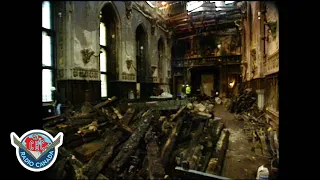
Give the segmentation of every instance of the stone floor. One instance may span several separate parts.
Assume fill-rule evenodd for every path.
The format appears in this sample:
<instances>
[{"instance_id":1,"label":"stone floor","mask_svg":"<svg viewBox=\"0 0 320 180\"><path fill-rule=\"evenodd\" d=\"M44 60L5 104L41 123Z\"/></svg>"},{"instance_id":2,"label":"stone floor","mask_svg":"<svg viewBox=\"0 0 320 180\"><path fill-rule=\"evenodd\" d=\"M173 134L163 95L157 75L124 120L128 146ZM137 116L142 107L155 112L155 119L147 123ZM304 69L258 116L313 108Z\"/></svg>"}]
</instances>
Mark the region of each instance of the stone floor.
<instances>
[{"instance_id":1,"label":"stone floor","mask_svg":"<svg viewBox=\"0 0 320 180\"><path fill-rule=\"evenodd\" d=\"M224 164L221 175L233 179L255 179L257 170L261 165L265 165L269 164L269 157L266 155L262 155L261 150L256 150L255 152L251 151L252 144L247 139L246 135L243 130L244 122L236 120L235 115L228 112L224 106L218 104L215 108L215 116L220 117L225 124L225 128L229 130L230 134L227 153L225 157Z\"/></svg>"}]
</instances>

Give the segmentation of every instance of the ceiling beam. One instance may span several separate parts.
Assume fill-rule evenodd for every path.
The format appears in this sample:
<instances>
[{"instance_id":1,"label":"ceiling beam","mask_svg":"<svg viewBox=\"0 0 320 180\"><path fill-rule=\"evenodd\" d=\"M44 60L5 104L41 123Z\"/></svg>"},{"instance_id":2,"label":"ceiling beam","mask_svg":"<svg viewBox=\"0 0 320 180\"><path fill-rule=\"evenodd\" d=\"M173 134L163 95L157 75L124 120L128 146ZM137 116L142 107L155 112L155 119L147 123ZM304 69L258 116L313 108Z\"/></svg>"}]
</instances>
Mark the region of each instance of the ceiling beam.
<instances>
[{"instance_id":1,"label":"ceiling beam","mask_svg":"<svg viewBox=\"0 0 320 180\"><path fill-rule=\"evenodd\" d=\"M213 24L215 25L208 26L200 33L214 31L218 31L227 29L236 28L236 24L235 26L234 22L224 22L226 23ZM174 34L176 38L179 38L194 34L195 33L191 31L191 27L185 29L179 30L181 29L176 30L176 32Z\"/></svg>"}]
</instances>

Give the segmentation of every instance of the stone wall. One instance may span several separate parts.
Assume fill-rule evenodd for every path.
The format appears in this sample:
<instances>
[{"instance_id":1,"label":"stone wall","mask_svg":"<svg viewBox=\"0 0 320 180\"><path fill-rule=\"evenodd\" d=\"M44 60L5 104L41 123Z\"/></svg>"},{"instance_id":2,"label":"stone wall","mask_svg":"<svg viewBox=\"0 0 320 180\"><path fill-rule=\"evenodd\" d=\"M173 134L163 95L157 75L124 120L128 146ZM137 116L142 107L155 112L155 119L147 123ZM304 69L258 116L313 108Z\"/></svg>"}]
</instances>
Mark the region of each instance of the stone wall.
<instances>
[{"instance_id":1,"label":"stone wall","mask_svg":"<svg viewBox=\"0 0 320 180\"><path fill-rule=\"evenodd\" d=\"M243 70L242 73L243 81L247 88L252 88L253 90L263 94L265 98L264 103L265 108L274 112L278 112L279 91L278 91L279 53L279 17L278 10L274 2L250 1L241 4L244 15L241 22L242 33L242 66Z\"/></svg>"},{"instance_id":2,"label":"stone wall","mask_svg":"<svg viewBox=\"0 0 320 180\"><path fill-rule=\"evenodd\" d=\"M136 79L123 79L122 73L130 73L126 66L126 60L133 60L133 64L136 65L135 32L138 25L142 24L146 31L148 39L147 55L147 76L152 76L151 71L151 65L158 66L158 40L163 37L165 48L165 56L159 61L163 63L163 78L168 77L167 72L171 67L167 65L169 61L171 53L171 47L168 41L166 32L157 26L155 27L154 32L151 32L151 22L140 12L133 7L131 18L127 18L126 13L126 6L124 1L68 1L57 3L57 9L55 14L56 20L56 28L58 36L57 50L58 56L58 69L62 72L58 79L89 80L100 80L99 71L99 54L100 50L99 43L99 15L100 11L104 5L111 3L115 10L118 22L117 27L117 56L119 79L117 80L136 82ZM152 14L153 9L148 4L143 1L135 2L131 2L136 4L143 9L148 11ZM84 54L89 56L84 58Z\"/></svg>"},{"instance_id":3,"label":"stone wall","mask_svg":"<svg viewBox=\"0 0 320 180\"><path fill-rule=\"evenodd\" d=\"M55 10L54 14L55 24L55 28L57 35L56 47L57 59L57 78L60 84L67 84L68 82L83 81L83 83L89 83L93 82L96 86L95 89L100 88L99 84L94 82L100 82L100 66L99 61L100 47L99 43L100 11L106 4L111 4L116 13L116 72L117 76L115 82L121 82L136 83L137 79L135 70L127 68L127 60L132 60L134 68L136 66L136 48L135 35L136 29L141 23L147 32L148 42L146 58L146 66L147 72L146 76L150 77L154 76L160 83L159 79L162 79L162 83L168 84L168 72L171 68L171 63L167 63L171 57L171 43L168 37L168 32L156 23L147 18L149 14L158 19L162 19L145 1L132 1L130 6L126 5L124 1L68 1L64 2L54 2ZM159 77L157 72L154 74L151 73L151 65L158 66L159 60L158 55L158 41L161 36L164 41L164 47L165 51L164 55L160 61L162 64L162 77ZM73 93L66 90L64 96L70 99ZM131 15L128 19L128 10L131 10ZM101 95L95 95L97 99ZM128 86L135 87L132 84Z\"/></svg>"},{"instance_id":4,"label":"stone wall","mask_svg":"<svg viewBox=\"0 0 320 180\"><path fill-rule=\"evenodd\" d=\"M253 79L258 79L279 71L279 55L278 57L279 49L279 20L278 12L277 8L273 2L246 1L245 8L246 6L244 17L242 20L242 52L243 56L242 60L243 66L243 71L242 73L243 81L249 81Z\"/></svg>"}]
</instances>

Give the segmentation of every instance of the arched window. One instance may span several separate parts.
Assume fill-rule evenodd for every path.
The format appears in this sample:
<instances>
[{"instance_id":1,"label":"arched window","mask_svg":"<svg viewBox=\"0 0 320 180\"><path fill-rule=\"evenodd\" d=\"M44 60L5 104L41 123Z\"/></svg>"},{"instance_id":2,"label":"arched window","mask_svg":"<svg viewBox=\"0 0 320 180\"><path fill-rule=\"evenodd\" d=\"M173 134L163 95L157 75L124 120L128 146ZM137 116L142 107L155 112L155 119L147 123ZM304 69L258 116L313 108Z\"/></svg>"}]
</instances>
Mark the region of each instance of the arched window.
<instances>
[{"instance_id":1,"label":"arched window","mask_svg":"<svg viewBox=\"0 0 320 180\"><path fill-rule=\"evenodd\" d=\"M52 96L51 87L54 86L54 70L55 70L53 42L54 41L53 36L54 35L52 19L52 10L51 3L48 1L44 1L42 4L42 102L48 102L52 101Z\"/></svg>"},{"instance_id":2,"label":"arched window","mask_svg":"<svg viewBox=\"0 0 320 180\"><path fill-rule=\"evenodd\" d=\"M107 97L111 96L115 93L114 90L110 84L116 80L117 70L117 50L116 46L117 42L117 25L119 20L116 14L116 11L111 3L106 3L101 10L100 15L100 66L101 92L101 96L103 99Z\"/></svg>"}]
</instances>

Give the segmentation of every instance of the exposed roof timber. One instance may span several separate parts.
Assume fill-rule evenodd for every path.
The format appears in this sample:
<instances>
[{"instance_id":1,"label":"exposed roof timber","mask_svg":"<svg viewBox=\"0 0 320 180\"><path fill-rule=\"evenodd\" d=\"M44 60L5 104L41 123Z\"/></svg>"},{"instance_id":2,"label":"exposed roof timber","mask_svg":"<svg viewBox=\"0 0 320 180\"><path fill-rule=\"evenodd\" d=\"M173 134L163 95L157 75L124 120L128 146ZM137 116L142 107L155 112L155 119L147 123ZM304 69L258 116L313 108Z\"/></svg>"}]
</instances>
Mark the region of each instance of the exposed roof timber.
<instances>
[{"instance_id":1,"label":"exposed roof timber","mask_svg":"<svg viewBox=\"0 0 320 180\"><path fill-rule=\"evenodd\" d=\"M195 13L198 12L222 12L228 10L230 10L239 9L235 7L221 8L220 7L218 8L200 7L194 10L189 12L189 14Z\"/></svg>"},{"instance_id":2,"label":"exposed roof timber","mask_svg":"<svg viewBox=\"0 0 320 180\"><path fill-rule=\"evenodd\" d=\"M174 20L184 18L189 14L186 12L170 17L169 17L165 19L171 21Z\"/></svg>"},{"instance_id":3,"label":"exposed roof timber","mask_svg":"<svg viewBox=\"0 0 320 180\"><path fill-rule=\"evenodd\" d=\"M203 30L203 32L205 32L217 30L221 30L233 28L236 28L236 26L234 22L222 22L224 23L215 24L208 26L206 26ZM191 27L187 27L187 28L176 29L175 33L176 37L183 37L188 34L193 33L195 32L191 32Z\"/></svg>"},{"instance_id":4,"label":"exposed roof timber","mask_svg":"<svg viewBox=\"0 0 320 180\"><path fill-rule=\"evenodd\" d=\"M194 22L201 21L205 21L217 19L221 19L232 20L241 19L241 14L236 14L238 15L228 15L223 17L219 17L211 15L207 15L199 16L196 18L190 18L186 19L176 22L176 24L186 23L186 22L190 21Z\"/></svg>"},{"instance_id":5,"label":"exposed roof timber","mask_svg":"<svg viewBox=\"0 0 320 180\"><path fill-rule=\"evenodd\" d=\"M180 15L175 16L175 17L170 18L166 19L169 21L167 22L173 23L175 21L179 21L187 19L200 17L205 15L206 17L208 14L209 18L211 16L218 17L223 16L221 17L228 15L239 14L242 12L238 9L233 9L233 10L217 12L210 11L208 12L195 12L191 14L184 13Z\"/></svg>"},{"instance_id":6,"label":"exposed roof timber","mask_svg":"<svg viewBox=\"0 0 320 180\"><path fill-rule=\"evenodd\" d=\"M201 14L193 16L189 16L185 18L178 21L174 22L175 24L184 23L191 20L194 21L199 20L197 19L202 20L202 19L205 20L210 20L216 18L228 16L229 17L233 15L239 15L240 18L241 14L237 12L231 12L230 14L226 14L225 16L220 15L220 16L215 15L211 14Z\"/></svg>"},{"instance_id":7,"label":"exposed roof timber","mask_svg":"<svg viewBox=\"0 0 320 180\"><path fill-rule=\"evenodd\" d=\"M199 36L208 35L223 36L234 36L238 35L238 32L222 32L212 31L209 31L205 32L197 34L188 35L177 39L178 40L188 39L191 38Z\"/></svg>"},{"instance_id":8,"label":"exposed roof timber","mask_svg":"<svg viewBox=\"0 0 320 180\"><path fill-rule=\"evenodd\" d=\"M194 22L193 24L196 25L203 25L215 22L217 21L214 19L206 21L201 22L203 21ZM185 24L180 24L175 27L175 28L187 26L190 24L186 23L183 23Z\"/></svg>"},{"instance_id":9,"label":"exposed roof timber","mask_svg":"<svg viewBox=\"0 0 320 180\"><path fill-rule=\"evenodd\" d=\"M206 26L210 24L211 26L213 22L217 22L217 19L208 19L210 20L200 21L202 20L196 21L194 21L190 20L192 21L194 25L199 25ZM227 17L223 19L219 19L218 22L222 23L225 22L229 22L234 23L234 21L241 19L241 16L236 16L232 17ZM173 28L181 30L185 28L190 24L186 22L186 23L179 24Z\"/></svg>"}]
</instances>

